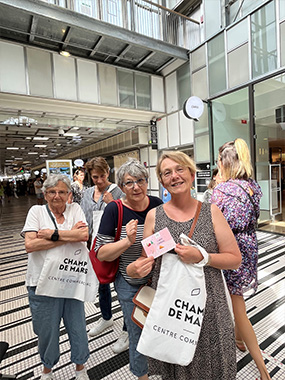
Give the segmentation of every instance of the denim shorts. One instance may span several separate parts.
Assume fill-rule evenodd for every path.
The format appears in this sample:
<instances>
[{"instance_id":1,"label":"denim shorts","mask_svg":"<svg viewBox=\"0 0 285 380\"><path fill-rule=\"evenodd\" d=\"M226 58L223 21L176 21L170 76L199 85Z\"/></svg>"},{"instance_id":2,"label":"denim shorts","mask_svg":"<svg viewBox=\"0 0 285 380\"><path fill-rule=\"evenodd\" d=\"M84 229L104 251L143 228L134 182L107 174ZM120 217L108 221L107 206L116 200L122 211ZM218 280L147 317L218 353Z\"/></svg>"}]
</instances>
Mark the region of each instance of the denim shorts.
<instances>
[{"instance_id":1,"label":"denim shorts","mask_svg":"<svg viewBox=\"0 0 285 380\"><path fill-rule=\"evenodd\" d=\"M35 293L36 287L27 287L29 296L29 301L32 317L33 328L34 332L38 337L38 348L42 364L48 368L52 368L59 360L60 353L59 350L60 324L62 318L69 338L71 349L71 361L76 364L84 364L89 357L88 340L86 329L85 313L84 308L84 303L74 299L58 298L36 295Z\"/></svg>"},{"instance_id":2,"label":"denim shorts","mask_svg":"<svg viewBox=\"0 0 285 380\"><path fill-rule=\"evenodd\" d=\"M131 316L134 306L132 299L135 294L141 285L134 286L129 284L123 277L119 271L115 281L115 287L122 310L129 337L129 353L130 369L133 374L138 377L144 376L148 371L147 358L143 355L139 353L136 349L142 330L131 320Z\"/></svg>"}]
</instances>

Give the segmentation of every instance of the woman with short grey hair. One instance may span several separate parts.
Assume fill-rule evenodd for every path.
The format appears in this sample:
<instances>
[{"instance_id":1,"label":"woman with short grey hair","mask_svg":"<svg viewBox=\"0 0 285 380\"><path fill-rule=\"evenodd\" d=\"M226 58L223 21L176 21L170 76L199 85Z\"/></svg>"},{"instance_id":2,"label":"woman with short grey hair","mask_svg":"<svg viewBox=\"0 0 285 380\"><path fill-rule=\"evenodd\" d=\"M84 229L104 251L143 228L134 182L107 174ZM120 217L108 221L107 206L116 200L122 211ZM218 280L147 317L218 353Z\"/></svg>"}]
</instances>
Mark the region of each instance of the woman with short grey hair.
<instances>
[{"instance_id":1,"label":"woman with short grey hair","mask_svg":"<svg viewBox=\"0 0 285 380\"><path fill-rule=\"evenodd\" d=\"M118 209L116 203L112 202L107 205L104 211L97 236L95 250L98 250L98 258L102 261L112 261L119 257L119 268L115 282L115 287L122 310L129 337L129 354L130 368L131 372L141 380L148 380L148 369L146 357L139 353L136 349L139 338L142 330L131 320L133 305L132 299L140 286L148 281L149 276L139 279L135 279L128 276L126 270L128 264L136 260L141 254L142 249L141 242L143 235L144 222L147 212L151 209L163 203L159 198L147 195L148 173L145 167L136 160L133 159L123 164L119 169L117 173L117 183L126 196L122 199L123 209L123 216L121 236L119 241L114 242L115 235L118 225Z\"/></svg>"},{"instance_id":2,"label":"woman with short grey hair","mask_svg":"<svg viewBox=\"0 0 285 380\"><path fill-rule=\"evenodd\" d=\"M56 248L64 249L64 245L87 241L89 235L85 216L81 208L77 203L67 204L68 196L70 192L70 179L65 175L52 174L46 179L43 185L43 190L47 205L33 205L28 213L24 227L21 234L25 239L25 246L28 257L28 264L26 278L26 283L29 299L29 304L31 312L34 332L38 337L38 348L43 368L40 380L54 380L52 369L59 360L60 353L59 348L60 324L62 319L69 338L71 349L71 360L75 365L75 380L90 380L84 365L89 357L88 340L86 330L84 303L76 299L37 295L36 291L45 262L51 251ZM71 250L70 255L75 251Z\"/></svg>"},{"instance_id":3,"label":"woman with short grey hair","mask_svg":"<svg viewBox=\"0 0 285 380\"><path fill-rule=\"evenodd\" d=\"M71 182L69 178L66 175L62 174L53 174L49 176L48 176L44 183L42 187L42 191L46 194L48 188L54 187L57 186L57 185L59 181L63 182L66 186L69 193L71 190Z\"/></svg>"}]
</instances>

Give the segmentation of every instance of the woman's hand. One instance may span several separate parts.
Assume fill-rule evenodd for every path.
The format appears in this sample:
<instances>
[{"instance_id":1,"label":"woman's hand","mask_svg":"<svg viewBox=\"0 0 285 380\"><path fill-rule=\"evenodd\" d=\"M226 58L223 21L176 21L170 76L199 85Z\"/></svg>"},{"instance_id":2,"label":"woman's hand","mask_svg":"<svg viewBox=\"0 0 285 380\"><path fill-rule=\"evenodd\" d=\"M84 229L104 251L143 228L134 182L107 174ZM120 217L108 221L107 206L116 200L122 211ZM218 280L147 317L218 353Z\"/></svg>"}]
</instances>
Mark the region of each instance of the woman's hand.
<instances>
[{"instance_id":1,"label":"woman's hand","mask_svg":"<svg viewBox=\"0 0 285 380\"><path fill-rule=\"evenodd\" d=\"M73 226L71 230L85 228L87 228L86 222L85 224L83 221L80 221L78 222Z\"/></svg>"},{"instance_id":2,"label":"woman's hand","mask_svg":"<svg viewBox=\"0 0 285 380\"><path fill-rule=\"evenodd\" d=\"M132 219L126 224L126 228L127 238L129 241L130 245L134 244L135 242L137 230L138 220L136 219L137 220Z\"/></svg>"},{"instance_id":3,"label":"woman's hand","mask_svg":"<svg viewBox=\"0 0 285 380\"><path fill-rule=\"evenodd\" d=\"M103 201L107 204L114 200L112 193L106 191L103 195Z\"/></svg>"},{"instance_id":4,"label":"woman's hand","mask_svg":"<svg viewBox=\"0 0 285 380\"><path fill-rule=\"evenodd\" d=\"M175 250L174 248L175 251L178 255L181 261L185 263L186 264L192 264L199 263L203 258L203 256L198 249L192 246L187 246L179 244L177 244Z\"/></svg>"},{"instance_id":5,"label":"woman's hand","mask_svg":"<svg viewBox=\"0 0 285 380\"><path fill-rule=\"evenodd\" d=\"M127 273L130 277L137 278L142 278L147 276L151 271L153 267L154 263L154 257L152 256L150 257L141 257L132 263L127 267Z\"/></svg>"}]
</instances>

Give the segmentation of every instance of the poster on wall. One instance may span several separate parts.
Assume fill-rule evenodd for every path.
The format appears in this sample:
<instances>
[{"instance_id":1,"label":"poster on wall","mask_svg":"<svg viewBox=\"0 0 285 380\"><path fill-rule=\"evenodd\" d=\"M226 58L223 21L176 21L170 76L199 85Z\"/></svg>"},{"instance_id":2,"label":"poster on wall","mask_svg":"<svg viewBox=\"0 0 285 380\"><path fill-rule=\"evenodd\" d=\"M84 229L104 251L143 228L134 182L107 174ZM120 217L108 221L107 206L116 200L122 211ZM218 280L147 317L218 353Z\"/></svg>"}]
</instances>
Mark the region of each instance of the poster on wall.
<instances>
[{"instance_id":1,"label":"poster on wall","mask_svg":"<svg viewBox=\"0 0 285 380\"><path fill-rule=\"evenodd\" d=\"M47 176L51 175L52 174L63 174L68 176L71 181L72 179L72 160L47 160L46 162Z\"/></svg>"}]
</instances>

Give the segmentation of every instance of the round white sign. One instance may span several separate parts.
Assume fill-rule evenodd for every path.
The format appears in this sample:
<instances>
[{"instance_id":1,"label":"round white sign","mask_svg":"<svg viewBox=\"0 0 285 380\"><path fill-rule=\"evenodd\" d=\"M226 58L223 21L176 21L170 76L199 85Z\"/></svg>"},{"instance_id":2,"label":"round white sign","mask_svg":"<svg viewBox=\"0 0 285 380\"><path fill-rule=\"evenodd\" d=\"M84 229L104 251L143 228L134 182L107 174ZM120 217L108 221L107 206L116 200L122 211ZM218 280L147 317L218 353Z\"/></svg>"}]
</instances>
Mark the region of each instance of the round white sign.
<instances>
[{"instance_id":1,"label":"round white sign","mask_svg":"<svg viewBox=\"0 0 285 380\"><path fill-rule=\"evenodd\" d=\"M185 101L183 108L184 115L188 118L196 120L199 120L199 117L203 114L204 108L204 104L202 100L198 97L197 96L193 96L191 97Z\"/></svg>"},{"instance_id":2,"label":"round white sign","mask_svg":"<svg viewBox=\"0 0 285 380\"><path fill-rule=\"evenodd\" d=\"M84 161L81 159L76 159L74 162L74 164L78 167L82 167L84 165Z\"/></svg>"}]
</instances>

